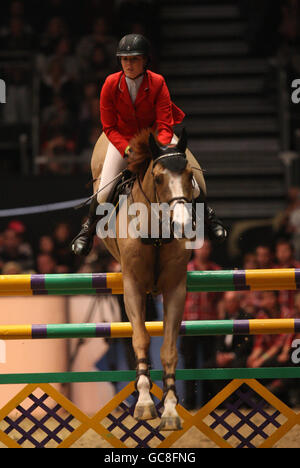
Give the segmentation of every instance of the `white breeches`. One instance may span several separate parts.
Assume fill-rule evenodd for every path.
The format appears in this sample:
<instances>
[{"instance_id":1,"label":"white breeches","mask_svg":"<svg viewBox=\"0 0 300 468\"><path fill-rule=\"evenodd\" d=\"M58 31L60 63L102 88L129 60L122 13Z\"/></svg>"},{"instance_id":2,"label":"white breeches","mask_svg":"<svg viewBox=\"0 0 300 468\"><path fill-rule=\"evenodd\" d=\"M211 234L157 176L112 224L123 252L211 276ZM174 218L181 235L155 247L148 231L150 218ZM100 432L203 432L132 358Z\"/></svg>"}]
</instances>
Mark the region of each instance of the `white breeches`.
<instances>
[{"instance_id":1,"label":"white breeches","mask_svg":"<svg viewBox=\"0 0 300 468\"><path fill-rule=\"evenodd\" d=\"M114 186L114 182L110 183L119 173L127 167L127 161L123 158L121 154L114 145L110 141L107 151L103 165L100 183L99 188L99 192L97 198L98 203L104 203L107 199L111 191Z\"/></svg>"}]
</instances>

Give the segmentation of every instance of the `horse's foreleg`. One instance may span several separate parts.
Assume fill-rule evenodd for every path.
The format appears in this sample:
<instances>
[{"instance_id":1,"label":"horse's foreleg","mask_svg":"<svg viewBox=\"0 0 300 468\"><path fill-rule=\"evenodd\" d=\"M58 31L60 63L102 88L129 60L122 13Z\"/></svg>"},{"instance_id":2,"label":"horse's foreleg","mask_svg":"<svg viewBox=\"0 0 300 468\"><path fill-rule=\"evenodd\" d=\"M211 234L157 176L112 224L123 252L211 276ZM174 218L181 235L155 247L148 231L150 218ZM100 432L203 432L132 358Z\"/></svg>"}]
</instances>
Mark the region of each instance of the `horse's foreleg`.
<instances>
[{"instance_id":1,"label":"horse's foreleg","mask_svg":"<svg viewBox=\"0 0 300 468\"><path fill-rule=\"evenodd\" d=\"M147 420L157 418L156 408L150 394L151 382L148 363L148 353L150 342L150 336L145 326L146 304L146 292L140 291L136 285L136 281L124 279L124 301L127 315L132 325L133 333L132 338L132 342L137 361L137 365L136 388L139 394L137 403L135 408L134 417L139 420Z\"/></svg>"},{"instance_id":2,"label":"horse's foreleg","mask_svg":"<svg viewBox=\"0 0 300 468\"><path fill-rule=\"evenodd\" d=\"M177 341L183 314L186 292L186 277L184 280L174 288L169 288L163 293L164 307L164 339L161 351L161 360L164 370L164 395L163 399L164 405L164 409L161 420L160 430L182 430L181 422L176 409L178 401L175 384L175 373L178 360Z\"/></svg>"}]
</instances>

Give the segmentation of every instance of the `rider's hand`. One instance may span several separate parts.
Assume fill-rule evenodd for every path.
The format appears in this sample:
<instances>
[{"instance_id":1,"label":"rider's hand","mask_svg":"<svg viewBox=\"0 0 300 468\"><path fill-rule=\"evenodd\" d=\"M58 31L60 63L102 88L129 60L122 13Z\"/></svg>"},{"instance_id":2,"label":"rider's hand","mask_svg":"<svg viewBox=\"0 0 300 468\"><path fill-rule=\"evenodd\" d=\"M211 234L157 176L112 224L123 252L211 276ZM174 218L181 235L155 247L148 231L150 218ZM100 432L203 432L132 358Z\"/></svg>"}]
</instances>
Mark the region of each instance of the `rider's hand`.
<instances>
[{"instance_id":1,"label":"rider's hand","mask_svg":"<svg viewBox=\"0 0 300 468\"><path fill-rule=\"evenodd\" d=\"M133 152L132 148L128 145L126 149L125 148L124 158L126 158L133 154Z\"/></svg>"}]
</instances>

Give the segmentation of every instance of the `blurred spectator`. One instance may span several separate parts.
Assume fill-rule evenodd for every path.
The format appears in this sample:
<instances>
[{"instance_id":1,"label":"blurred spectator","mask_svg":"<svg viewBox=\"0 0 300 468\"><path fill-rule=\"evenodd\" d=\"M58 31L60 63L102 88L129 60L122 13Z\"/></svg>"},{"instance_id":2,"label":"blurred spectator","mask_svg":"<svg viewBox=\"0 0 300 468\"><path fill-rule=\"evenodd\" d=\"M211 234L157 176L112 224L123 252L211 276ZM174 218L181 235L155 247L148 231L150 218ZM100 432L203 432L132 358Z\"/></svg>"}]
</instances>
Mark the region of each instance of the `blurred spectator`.
<instances>
[{"instance_id":1,"label":"blurred spectator","mask_svg":"<svg viewBox=\"0 0 300 468\"><path fill-rule=\"evenodd\" d=\"M184 320L213 320L218 318L218 313L216 307L216 305L222 296L222 293L211 293L207 292L199 293L193 293L189 292L187 295L184 314ZM212 261L211 257L212 248L210 240L205 240L202 248L193 251L193 258L188 265L188 271L220 270L221 270L221 267Z\"/></svg>"},{"instance_id":2,"label":"blurred spectator","mask_svg":"<svg viewBox=\"0 0 300 468\"><path fill-rule=\"evenodd\" d=\"M84 2L80 2L80 15L81 21L80 30L85 34L92 30L94 20L98 17L104 16L110 25L114 25L114 21L115 17L114 12L114 1L100 0L87 0Z\"/></svg>"},{"instance_id":3,"label":"blurred spectator","mask_svg":"<svg viewBox=\"0 0 300 468\"><path fill-rule=\"evenodd\" d=\"M93 266L92 265L87 263L83 263L77 270L77 273L94 273L97 272L93 270Z\"/></svg>"},{"instance_id":4,"label":"blurred spectator","mask_svg":"<svg viewBox=\"0 0 300 468\"><path fill-rule=\"evenodd\" d=\"M59 135L44 143L44 152L47 157L48 155L48 162L46 172L54 173L59 174L68 174L73 171L73 167L70 163L67 164L59 161L59 157L64 158L70 156L74 157L75 141L67 138L63 135Z\"/></svg>"},{"instance_id":5,"label":"blurred spectator","mask_svg":"<svg viewBox=\"0 0 300 468\"><path fill-rule=\"evenodd\" d=\"M300 317L300 293L299 291L296 295L295 300L295 311L294 318L295 318L299 319Z\"/></svg>"},{"instance_id":6,"label":"blurred spectator","mask_svg":"<svg viewBox=\"0 0 300 468\"><path fill-rule=\"evenodd\" d=\"M50 17L46 26L45 31L40 40L39 50L43 54L47 56L54 54L55 49L59 40L64 37L68 35L68 28L63 18L59 16Z\"/></svg>"},{"instance_id":7,"label":"blurred spectator","mask_svg":"<svg viewBox=\"0 0 300 468\"><path fill-rule=\"evenodd\" d=\"M35 26L41 34L46 30L50 19L55 18L59 18L63 23L65 28L69 29L69 27L72 27L74 32L76 31L76 25L79 25L78 4L82 2L75 2L71 0L48 0L41 4L41 8L36 8L35 21Z\"/></svg>"},{"instance_id":8,"label":"blurred spectator","mask_svg":"<svg viewBox=\"0 0 300 468\"><path fill-rule=\"evenodd\" d=\"M10 16L15 17L24 17L25 10L23 1L19 0L14 0L10 2L9 8Z\"/></svg>"},{"instance_id":9,"label":"blurred spectator","mask_svg":"<svg viewBox=\"0 0 300 468\"><path fill-rule=\"evenodd\" d=\"M255 269L259 266L257 266L257 262L256 255L253 253L247 253L244 255L243 262L243 268L244 270Z\"/></svg>"},{"instance_id":10,"label":"blurred spectator","mask_svg":"<svg viewBox=\"0 0 300 468\"><path fill-rule=\"evenodd\" d=\"M216 341L216 351L215 355L211 360L207 367L245 367L247 358L252 351L253 337L237 335L228 335L226 336L218 337ZM240 293L234 292L225 292L222 300L225 313L224 320L239 320L254 318L241 308L241 297Z\"/></svg>"},{"instance_id":11,"label":"blurred spectator","mask_svg":"<svg viewBox=\"0 0 300 468\"><path fill-rule=\"evenodd\" d=\"M0 40L2 50L11 51L9 52L32 51L36 46L35 39L32 33L30 28L26 25L22 16L11 16L9 23L9 27L6 31L5 28L2 32L1 42Z\"/></svg>"},{"instance_id":12,"label":"blurred spectator","mask_svg":"<svg viewBox=\"0 0 300 468\"><path fill-rule=\"evenodd\" d=\"M3 232L0 232L0 253L3 248L4 242L4 236ZM1 265L0 267L1 269Z\"/></svg>"},{"instance_id":13,"label":"blurred spectator","mask_svg":"<svg viewBox=\"0 0 300 468\"><path fill-rule=\"evenodd\" d=\"M272 250L272 248L268 245L258 245L255 250L255 252L257 268L262 269L267 269L274 268L274 256Z\"/></svg>"},{"instance_id":14,"label":"blurred spectator","mask_svg":"<svg viewBox=\"0 0 300 468\"><path fill-rule=\"evenodd\" d=\"M186 298L183 320L211 320L218 319L218 303L222 296L222 293L206 292L196 293L192 292L188 292ZM185 368L189 369L202 367L210 357L212 348L214 345L214 338L210 337L182 337L181 342L181 351L183 356ZM203 270L221 270L220 266L211 261L211 253L212 249L210 240L205 240L202 248L197 250L193 251L193 259L188 265L188 271ZM191 409L196 406L197 396L195 393L195 382L185 382L185 399L186 407ZM204 384L204 399L207 400L207 392L209 392L209 383Z\"/></svg>"},{"instance_id":15,"label":"blurred spectator","mask_svg":"<svg viewBox=\"0 0 300 468\"><path fill-rule=\"evenodd\" d=\"M287 240L283 239L278 241L277 240L275 254L278 263L275 266L275 268L300 268L300 262L297 262L294 257L294 250L292 244ZM294 315L295 299L296 291L291 291L284 290L280 291L278 297L280 305L284 307L289 309L291 317Z\"/></svg>"},{"instance_id":16,"label":"blurred spectator","mask_svg":"<svg viewBox=\"0 0 300 468\"><path fill-rule=\"evenodd\" d=\"M256 268L261 269L271 269L275 267L274 260L274 256L272 248L268 245L261 244L256 247L255 252L255 258ZM241 305L248 313L252 314L254 318L258 318L256 316L257 311L261 309L262 305L263 296L261 291L244 291L242 297L242 301Z\"/></svg>"},{"instance_id":17,"label":"blurred spectator","mask_svg":"<svg viewBox=\"0 0 300 468\"><path fill-rule=\"evenodd\" d=\"M70 273L70 268L66 265L57 265L56 268L56 273L61 274L65 274Z\"/></svg>"},{"instance_id":18,"label":"blurred spectator","mask_svg":"<svg viewBox=\"0 0 300 468\"><path fill-rule=\"evenodd\" d=\"M86 118L79 123L78 130L78 138L77 143L79 152L85 150L87 147L90 152L91 145L96 137L95 132L97 136L97 140L100 135L101 131L101 126L99 108L99 98L96 97L89 100L89 109L87 118Z\"/></svg>"},{"instance_id":19,"label":"blurred spectator","mask_svg":"<svg viewBox=\"0 0 300 468\"><path fill-rule=\"evenodd\" d=\"M27 68L18 66L19 67L10 67L7 69L8 75L7 81L8 83L6 93L6 103L3 107L3 121L8 124L22 124L31 122L32 116L32 95L30 87L30 79L29 74L32 71Z\"/></svg>"},{"instance_id":20,"label":"blurred spectator","mask_svg":"<svg viewBox=\"0 0 300 468\"><path fill-rule=\"evenodd\" d=\"M239 291L240 303L240 307L250 316L255 317L257 309L257 301L259 300L255 291L244 291ZM244 255L243 262L243 270L248 270L255 269L258 267L255 253L248 253Z\"/></svg>"},{"instance_id":21,"label":"blurred spectator","mask_svg":"<svg viewBox=\"0 0 300 468\"><path fill-rule=\"evenodd\" d=\"M70 248L72 238L71 229L69 224L65 222L59 222L55 228L53 233L53 237L55 248L55 257L58 265L67 267L69 272L73 270L72 269L74 264L74 256Z\"/></svg>"},{"instance_id":22,"label":"blurred spectator","mask_svg":"<svg viewBox=\"0 0 300 468\"><path fill-rule=\"evenodd\" d=\"M63 60L58 57L56 57L51 60L48 67L47 72L42 78L40 92L41 104L42 108L47 106L52 105L54 97L58 96L62 97L65 101L69 109L73 111L77 108L77 91L76 84L66 72Z\"/></svg>"},{"instance_id":23,"label":"blurred spectator","mask_svg":"<svg viewBox=\"0 0 300 468\"><path fill-rule=\"evenodd\" d=\"M94 49L99 46L105 48L107 54L110 58L110 69L116 69L117 63L115 57L115 53L117 46L117 40L110 34L107 19L103 16L95 18L93 23L92 34L84 36L79 42L76 51L77 55L81 61L81 65L83 69L88 66L92 58Z\"/></svg>"},{"instance_id":24,"label":"blurred spectator","mask_svg":"<svg viewBox=\"0 0 300 468\"><path fill-rule=\"evenodd\" d=\"M2 268L2 274L5 275L13 275L22 274L23 272L22 268L20 264L16 262L8 262L4 264Z\"/></svg>"},{"instance_id":25,"label":"blurred spectator","mask_svg":"<svg viewBox=\"0 0 300 468\"><path fill-rule=\"evenodd\" d=\"M286 366L288 362L291 365L295 365L299 366L299 363L293 363L292 359L292 355L296 348L292 346L294 341L297 340L300 340L300 335L298 332L297 334L289 335L281 354L278 358L279 364ZM289 379L288 383L289 385L289 397L291 406L296 407L300 407L299 380L300 379ZM300 319L300 293L298 292L295 297L294 318ZM299 341L293 345L297 344L297 348L299 349ZM299 358L299 352L298 355Z\"/></svg>"},{"instance_id":26,"label":"blurred spectator","mask_svg":"<svg viewBox=\"0 0 300 468\"><path fill-rule=\"evenodd\" d=\"M39 72L42 76L46 73L49 65L55 58L59 59L63 62L66 73L72 80L79 80L79 66L77 58L73 53L72 46L72 42L70 36L60 36L57 40L53 45L53 53L49 56L42 54L38 54L37 59L37 68Z\"/></svg>"},{"instance_id":27,"label":"blurred spectator","mask_svg":"<svg viewBox=\"0 0 300 468\"><path fill-rule=\"evenodd\" d=\"M39 245L38 247L39 253L43 253L51 255L54 255L54 241L52 237L51 236L43 235L39 240Z\"/></svg>"},{"instance_id":28,"label":"blurred spectator","mask_svg":"<svg viewBox=\"0 0 300 468\"><path fill-rule=\"evenodd\" d=\"M72 113L69 109L67 105L66 100L62 96L58 95L54 96L52 104L44 109L41 119L41 123L42 127L41 132L41 142L42 144L46 141L58 135L62 134L66 137L72 138L75 133L74 126L74 118Z\"/></svg>"},{"instance_id":29,"label":"blurred spectator","mask_svg":"<svg viewBox=\"0 0 300 468\"><path fill-rule=\"evenodd\" d=\"M300 260L300 201L299 199L299 204L297 209L293 211L289 219L290 227L291 233L292 231L291 241L293 244L295 251L295 257L299 262Z\"/></svg>"},{"instance_id":30,"label":"blurred spectator","mask_svg":"<svg viewBox=\"0 0 300 468\"><path fill-rule=\"evenodd\" d=\"M26 231L26 227L23 222L16 219L11 221L10 221L7 227L9 229L13 230L17 233L21 235L23 235Z\"/></svg>"},{"instance_id":31,"label":"blurred spectator","mask_svg":"<svg viewBox=\"0 0 300 468\"><path fill-rule=\"evenodd\" d=\"M37 255L36 263L37 271L38 274L53 274L57 272L57 265L55 259L51 255L44 253L40 253L42 254Z\"/></svg>"},{"instance_id":32,"label":"blurred spectator","mask_svg":"<svg viewBox=\"0 0 300 468\"><path fill-rule=\"evenodd\" d=\"M82 74L84 81L94 80L98 83L99 89L104 82L107 76L115 70L110 66L111 58L106 48L102 45L98 45L94 47L90 60L87 65L82 71Z\"/></svg>"},{"instance_id":33,"label":"blurred spectator","mask_svg":"<svg viewBox=\"0 0 300 468\"><path fill-rule=\"evenodd\" d=\"M254 339L253 351L247 360L247 366L251 368L270 367L278 367L289 364L289 354L291 339L292 335L280 334L282 335L256 335ZM263 307L257 318L264 319L288 318L288 310L286 315L284 307L280 309L276 292L263 292L262 308ZM270 382L263 382L272 393L279 395L283 395L287 393L290 385L279 379L277 379Z\"/></svg>"},{"instance_id":34,"label":"blurred spectator","mask_svg":"<svg viewBox=\"0 0 300 468\"><path fill-rule=\"evenodd\" d=\"M276 244L275 253L276 260L277 262L274 267L277 268L300 268L300 262L295 260L294 252L294 248L293 246L288 240L284 239L279 239Z\"/></svg>"},{"instance_id":35,"label":"blurred spectator","mask_svg":"<svg viewBox=\"0 0 300 468\"><path fill-rule=\"evenodd\" d=\"M282 212L278 213L277 218L278 228L279 234L283 237L286 235L288 238L290 234L289 229L289 220L292 213L298 209L300 205L300 187L291 187L288 191L287 195L286 208Z\"/></svg>"},{"instance_id":36,"label":"blurred spectator","mask_svg":"<svg viewBox=\"0 0 300 468\"><path fill-rule=\"evenodd\" d=\"M79 149L80 153L80 157L86 161L85 164L82 161L81 170L83 172L90 173L90 164L91 156L93 152L95 145L101 133L101 129L96 125L95 125L90 128L90 129L87 136L85 136L85 140L81 142L83 146Z\"/></svg>"},{"instance_id":37,"label":"blurred spectator","mask_svg":"<svg viewBox=\"0 0 300 468\"><path fill-rule=\"evenodd\" d=\"M90 118L91 112L91 102L95 99L99 99L100 97L100 89L99 85L94 81L96 80L92 80L87 82L86 82L83 87L82 98L80 103L79 116L78 116L80 121L88 120ZM99 119L99 124L100 122L100 117Z\"/></svg>"},{"instance_id":38,"label":"blurred spectator","mask_svg":"<svg viewBox=\"0 0 300 468\"><path fill-rule=\"evenodd\" d=\"M5 12L5 5L2 9L2 15L3 20L1 21L2 25L0 29L0 36L3 34L7 34L9 30L9 23L12 18L21 18L24 23L24 29L27 34L32 34L32 28L28 21L30 16L27 8L25 13L25 5L23 1L19 0L14 0L9 3L7 1L7 11Z\"/></svg>"},{"instance_id":39,"label":"blurred spectator","mask_svg":"<svg viewBox=\"0 0 300 468\"><path fill-rule=\"evenodd\" d=\"M16 262L20 265L23 270L31 269L33 265L33 256L32 251L29 245L24 243L21 234L12 229L6 229L3 234L3 241L2 246L0 252L0 265L2 268L4 264L11 261Z\"/></svg>"},{"instance_id":40,"label":"blurred spectator","mask_svg":"<svg viewBox=\"0 0 300 468\"><path fill-rule=\"evenodd\" d=\"M253 351L247 360L247 366L253 368L258 367L279 365L278 357L282 354L285 344L288 339L289 335L256 335L254 341ZM259 319L268 319L289 318L289 311L283 308L280 308L278 301L278 296L276 292L269 291L262 293L261 310L256 317Z\"/></svg>"}]
</instances>

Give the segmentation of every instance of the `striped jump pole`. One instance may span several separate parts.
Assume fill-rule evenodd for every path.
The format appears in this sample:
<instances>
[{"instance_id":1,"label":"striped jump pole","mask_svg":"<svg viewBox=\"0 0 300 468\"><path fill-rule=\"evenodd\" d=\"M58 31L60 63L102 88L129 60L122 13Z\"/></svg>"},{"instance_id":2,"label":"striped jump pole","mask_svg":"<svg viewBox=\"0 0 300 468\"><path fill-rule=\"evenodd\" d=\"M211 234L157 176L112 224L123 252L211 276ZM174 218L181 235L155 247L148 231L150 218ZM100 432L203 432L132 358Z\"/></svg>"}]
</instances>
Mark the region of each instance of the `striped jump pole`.
<instances>
[{"instance_id":1,"label":"striped jump pole","mask_svg":"<svg viewBox=\"0 0 300 468\"><path fill-rule=\"evenodd\" d=\"M45 295L90 295L113 294L123 294L123 286L122 273L88 273L84 274L56 274L34 275L0 275L0 296L22 296ZM265 270L236 270L204 271L193 271L187 273L187 290L190 292L209 292L274 290L300 290L300 269L275 269Z\"/></svg>"},{"instance_id":2,"label":"striped jump pole","mask_svg":"<svg viewBox=\"0 0 300 468\"><path fill-rule=\"evenodd\" d=\"M69 324L3 325L0 326L0 340L54 339L71 338L126 338L132 336L132 327L130 323L82 323L80 324ZM282 334L294 334L300 332L300 319L253 319L249 320L231 320L209 321L192 321L182 322L180 330L180 336L205 336L228 335L250 335L267 334L271 335ZM163 336L163 322L146 322L146 328L151 336Z\"/></svg>"}]
</instances>

